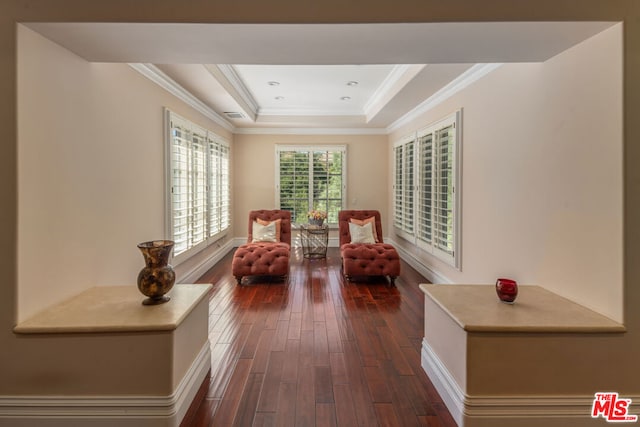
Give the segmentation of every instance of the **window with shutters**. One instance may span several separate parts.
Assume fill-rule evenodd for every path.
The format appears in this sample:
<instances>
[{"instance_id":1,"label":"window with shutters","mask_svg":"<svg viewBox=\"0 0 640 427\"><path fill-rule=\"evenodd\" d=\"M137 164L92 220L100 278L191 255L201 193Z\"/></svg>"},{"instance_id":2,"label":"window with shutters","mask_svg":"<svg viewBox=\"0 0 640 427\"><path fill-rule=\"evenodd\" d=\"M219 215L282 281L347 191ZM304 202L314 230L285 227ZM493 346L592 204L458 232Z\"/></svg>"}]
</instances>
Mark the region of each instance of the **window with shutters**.
<instances>
[{"instance_id":1,"label":"window with shutters","mask_svg":"<svg viewBox=\"0 0 640 427\"><path fill-rule=\"evenodd\" d=\"M414 156L415 139L412 137L395 146L395 182L394 195L395 205L394 210L395 214L394 221L396 232L406 238L409 238L414 235Z\"/></svg>"},{"instance_id":2,"label":"window with shutters","mask_svg":"<svg viewBox=\"0 0 640 427\"><path fill-rule=\"evenodd\" d=\"M277 145L276 150L276 205L281 209L290 211L293 223L307 223L307 212L311 210L321 210L327 213L327 224L337 224L339 211L345 206L346 198L346 146L291 146Z\"/></svg>"},{"instance_id":3,"label":"window with shutters","mask_svg":"<svg viewBox=\"0 0 640 427\"><path fill-rule=\"evenodd\" d=\"M460 206L459 169L457 163L461 141L459 129L461 112L459 111L435 123L394 144L394 203L394 224L397 234L459 269L460 257L458 251L460 239Z\"/></svg>"},{"instance_id":4,"label":"window with shutters","mask_svg":"<svg viewBox=\"0 0 640 427\"><path fill-rule=\"evenodd\" d=\"M177 264L224 235L230 226L229 145L215 134L181 117L166 109L167 135L167 225L169 238L175 242L173 262Z\"/></svg>"}]
</instances>

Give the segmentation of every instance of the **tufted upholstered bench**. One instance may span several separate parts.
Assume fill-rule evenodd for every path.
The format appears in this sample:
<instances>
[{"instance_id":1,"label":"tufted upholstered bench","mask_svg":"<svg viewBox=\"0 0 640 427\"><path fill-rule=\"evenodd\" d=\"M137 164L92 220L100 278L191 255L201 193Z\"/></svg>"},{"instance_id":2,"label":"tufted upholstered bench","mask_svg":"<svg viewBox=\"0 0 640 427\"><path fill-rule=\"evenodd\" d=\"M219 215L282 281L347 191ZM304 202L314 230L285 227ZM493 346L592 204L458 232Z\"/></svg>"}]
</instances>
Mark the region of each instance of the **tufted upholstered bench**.
<instances>
[{"instance_id":1,"label":"tufted upholstered bench","mask_svg":"<svg viewBox=\"0 0 640 427\"><path fill-rule=\"evenodd\" d=\"M243 276L287 276L289 271L291 232L290 212L282 210L258 210L249 212L249 223L247 243L237 248L234 254L232 262L232 273L236 278L238 284L241 284ZM270 222L279 219L281 220L280 233L280 242L258 242L252 243L253 237L253 222L259 219Z\"/></svg>"},{"instance_id":2,"label":"tufted upholstered bench","mask_svg":"<svg viewBox=\"0 0 640 427\"><path fill-rule=\"evenodd\" d=\"M338 217L339 227L340 250L342 259L342 267L344 276L348 280L356 276L388 276L391 284L395 284L395 279L400 273L400 258L395 248L391 245L383 242L381 218L378 210L341 210ZM352 219L363 220L375 217L375 232L377 236L377 243L351 243L351 238L349 230L349 223Z\"/></svg>"}]
</instances>

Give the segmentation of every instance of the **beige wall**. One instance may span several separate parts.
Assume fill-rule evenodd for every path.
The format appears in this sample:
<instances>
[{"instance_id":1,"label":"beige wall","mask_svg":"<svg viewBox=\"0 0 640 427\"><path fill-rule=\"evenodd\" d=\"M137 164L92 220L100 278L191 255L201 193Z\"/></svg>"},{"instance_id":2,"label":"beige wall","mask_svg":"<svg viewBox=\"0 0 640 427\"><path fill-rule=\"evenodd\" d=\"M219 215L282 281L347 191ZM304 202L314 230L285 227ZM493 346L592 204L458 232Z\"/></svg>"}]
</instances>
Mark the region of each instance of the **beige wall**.
<instances>
[{"instance_id":1,"label":"beige wall","mask_svg":"<svg viewBox=\"0 0 640 427\"><path fill-rule=\"evenodd\" d=\"M347 209L379 209L384 222L389 221L386 204L388 183L387 168L386 135L235 135L234 140L234 211L235 237L247 236L247 214L250 210L275 208L275 148L276 144L289 145L347 145Z\"/></svg>"},{"instance_id":2,"label":"beige wall","mask_svg":"<svg viewBox=\"0 0 640 427\"><path fill-rule=\"evenodd\" d=\"M18 167L19 171L18 238L18 318L22 320L50 305L92 286L131 284L135 286L137 275L144 263L136 244L142 241L165 238L163 107L167 107L230 139L229 135L125 64L97 64L88 62L23 26L18 26Z\"/></svg>"},{"instance_id":3,"label":"beige wall","mask_svg":"<svg viewBox=\"0 0 640 427\"><path fill-rule=\"evenodd\" d=\"M413 122L390 137L391 144L410 130L426 125L462 107L462 271L457 270L437 260L397 236L394 240L421 259L434 270L456 283L493 283L497 277L511 277L525 284L538 284L619 321L623 320L622 222L623 218L622 169L622 26L618 25L541 64L505 64Z\"/></svg>"}]
</instances>

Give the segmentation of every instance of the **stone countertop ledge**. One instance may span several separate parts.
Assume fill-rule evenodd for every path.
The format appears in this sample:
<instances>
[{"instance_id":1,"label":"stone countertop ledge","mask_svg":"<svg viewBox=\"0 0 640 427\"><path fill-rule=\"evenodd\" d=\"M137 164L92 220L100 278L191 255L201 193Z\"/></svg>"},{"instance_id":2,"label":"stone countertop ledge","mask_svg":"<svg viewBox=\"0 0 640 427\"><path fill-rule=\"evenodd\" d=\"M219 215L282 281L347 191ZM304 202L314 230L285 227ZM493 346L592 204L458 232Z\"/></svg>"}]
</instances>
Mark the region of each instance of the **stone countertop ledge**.
<instances>
[{"instance_id":1,"label":"stone countertop ledge","mask_svg":"<svg viewBox=\"0 0 640 427\"><path fill-rule=\"evenodd\" d=\"M519 286L517 299L514 304L503 303L497 297L494 285L443 285L421 284L420 287L427 297L434 301L439 306L464 330L470 332L512 332L597 333L626 332L624 325L538 286Z\"/></svg>"},{"instance_id":2,"label":"stone countertop ledge","mask_svg":"<svg viewBox=\"0 0 640 427\"><path fill-rule=\"evenodd\" d=\"M142 306L145 296L140 293L135 285L98 287L91 288L71 298L53 306L18 324L14 329L15 333L24 334L85 333L167 331L175 330L182 321L201 300L206 297L212 286L208 284L178 284L168 293L172 300L162 305Z\"/></svg>"}]
</instances>

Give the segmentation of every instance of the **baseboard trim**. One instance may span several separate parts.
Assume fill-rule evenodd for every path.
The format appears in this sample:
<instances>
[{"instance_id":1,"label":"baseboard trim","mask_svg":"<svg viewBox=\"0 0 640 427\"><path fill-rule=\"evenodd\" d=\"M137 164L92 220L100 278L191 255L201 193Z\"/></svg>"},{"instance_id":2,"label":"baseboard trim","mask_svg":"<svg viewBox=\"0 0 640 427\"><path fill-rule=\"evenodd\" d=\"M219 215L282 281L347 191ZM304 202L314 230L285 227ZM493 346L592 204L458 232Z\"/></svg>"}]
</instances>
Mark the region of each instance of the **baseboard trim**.
<instances>
[{"instance_id":1,"label":"baseboard trim","mask_svg":"<svg viewBox=\"0 0 640 427\"><path fill-rule=\"evenodd\" d=\"M228 252L232 250L237 239L230 239L220 246L205 259L195 266L181 275L178 279L178 283L194 283L225 256L226 256Z\"/></svg>"},{"instance_id":2,"label":"baseboard trim","mask_svg":"<svg viewBox=\"0 0 640 427\"><path fill-rule=\"evenodd\" d=\"M0 426L36 426L40 427L57 426L100 426L117 425L121 427L159 426L178 427L211 367L211 357L210 344L207 340L184 377L180 382L174 393L168 396L0 396Z\"/></svg>"},{"instance_id":3,"label":"baseboard trim","mask_svg":"<svg viewBox=\"0 0 640 427\"><path fill-rule=\"evenodd\" d=\"M389 239L388 242L394 246L398 252L402 260L406 262L433 284L451 284L454 282L425 264L412 253L408 251L394 241ZM386 238L384 242L387 242Z\"/></svg>"},{"instance_id":4,"label":"baseboard trim","mask_svg":"<svg viewBox=\"0 0 640 427\"><path fill-rule=\"evenodd\" d=\"M442 362L424 338L423 337L421 356L421 366L434 385L439 394L458 426L462 426L466 397L460 387Z\"/></svg>"},{"instance_id":5,"label":"baseboard trim","mask_svg":"<svg viewBox=\"0 0 640 427\"><path fill-rule=\"evenodd\" d=\"M459 427L474 425L476 420L483 420L482 425L503 426L519 426L518 420L529 420L533 418L540 420L540 426L545 422L550 422L554 425L580 425L588 420L593 421L590 416L594 398L594 394L576 395L486 396L474 396L466 395L427 342L423 339L421 355L421 365L434 385ZM626 395L622 397L632 399L630 413L637 414L640 410L640 395ZM597 390L604 392L612 390Z\"/></svg>"}]
</instances>

